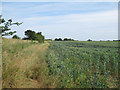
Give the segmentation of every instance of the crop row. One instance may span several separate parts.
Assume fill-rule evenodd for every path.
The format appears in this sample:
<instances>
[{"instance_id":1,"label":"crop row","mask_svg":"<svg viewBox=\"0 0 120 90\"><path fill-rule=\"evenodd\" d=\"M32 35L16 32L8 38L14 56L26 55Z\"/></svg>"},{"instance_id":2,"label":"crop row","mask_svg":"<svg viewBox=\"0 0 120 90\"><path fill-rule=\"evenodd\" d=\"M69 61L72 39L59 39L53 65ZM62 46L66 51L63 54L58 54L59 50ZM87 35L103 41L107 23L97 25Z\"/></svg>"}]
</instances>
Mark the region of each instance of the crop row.
<instances>
[{"instance_id":1,"label":"crop row","mask_svg":"<svg viewBox=\"0 0 120 90\"><path fill-rule=\"evenodd\" d=\"M58 79L60 80L59 85L61 87L74 87L78 88L78 87L82 88L86 87L91 88L89 87L94 87L98 88L99 87L103 88L110 87L109 79L112 78L117 79L118 77L118 50L117 43L110 44L112 45L110 47L109 42L105 42L104 41L102 45L101 42L97 42L97 44L90 42L92 43L84 42L78 42L72 41L74 42L68 42L60 41L58 42L50 42L49 50L47 55L47 59L46 62L48 63L49 71L49 75L56 75L56 77L62 77ZM115 88L117 85L117 81L116 83L115 80L111 83L114 85ZM103 44L105 43L106 43L105 45ZM100 43L100 45L98 44ZM108 43L108 46L107 44Z\"/></svg>"}]
</instances>

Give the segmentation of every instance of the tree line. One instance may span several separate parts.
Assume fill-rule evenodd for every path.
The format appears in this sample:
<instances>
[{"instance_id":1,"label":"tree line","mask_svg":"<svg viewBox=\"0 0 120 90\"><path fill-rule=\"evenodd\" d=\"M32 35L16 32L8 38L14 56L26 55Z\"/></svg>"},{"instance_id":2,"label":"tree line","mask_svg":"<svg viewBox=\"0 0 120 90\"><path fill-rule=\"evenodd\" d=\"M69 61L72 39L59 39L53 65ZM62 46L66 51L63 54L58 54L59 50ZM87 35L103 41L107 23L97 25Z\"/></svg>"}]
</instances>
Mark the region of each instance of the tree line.
<instances>
[{"instance_id":1,"label":"tree line","mask_svg":"<svg viewBox=\"0 0 120 90\"><path fill-rule=\"evenodd\" d=\"M64 38L63 40L60 38L55 38L54 41L76 41L74 39L68 38Z\"/></svg>"}]
</instances>

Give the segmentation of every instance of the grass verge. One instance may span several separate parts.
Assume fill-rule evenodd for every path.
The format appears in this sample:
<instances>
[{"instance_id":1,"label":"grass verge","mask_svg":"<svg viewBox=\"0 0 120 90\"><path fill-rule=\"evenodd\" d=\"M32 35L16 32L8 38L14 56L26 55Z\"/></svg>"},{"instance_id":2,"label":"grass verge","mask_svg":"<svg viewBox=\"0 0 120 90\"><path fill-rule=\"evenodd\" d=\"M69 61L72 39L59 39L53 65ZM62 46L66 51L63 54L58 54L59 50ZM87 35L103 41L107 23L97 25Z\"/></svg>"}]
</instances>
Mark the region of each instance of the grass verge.
<instances>
[{"instance_id":1,"label":"grass verge","mask_svg":"<svg viewBox=\"0 0 120 90\"><path fill-rule=\"evenodd\" d=\"M48 73L49 70L47 66L48 66L46 62L45 61L46 57L46 52L48 48L49 44L46 42L42 44L36 43L34 43L30 41L19 40L13 39L3 39L2 52L2 66L3 66L2 70L2 74L3 88L52 88L56 87L55 82L57 81L55 77L53 76L49 76Z\"/></svg>"}]
</instances>

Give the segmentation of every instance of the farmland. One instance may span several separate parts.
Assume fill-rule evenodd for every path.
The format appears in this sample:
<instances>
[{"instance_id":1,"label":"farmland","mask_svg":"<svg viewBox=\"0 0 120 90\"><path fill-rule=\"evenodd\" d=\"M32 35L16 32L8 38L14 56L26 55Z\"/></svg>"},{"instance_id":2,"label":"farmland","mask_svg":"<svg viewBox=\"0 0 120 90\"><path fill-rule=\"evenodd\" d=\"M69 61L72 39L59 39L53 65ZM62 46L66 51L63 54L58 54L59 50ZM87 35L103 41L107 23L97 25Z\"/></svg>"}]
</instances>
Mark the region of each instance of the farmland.
<instances>
[{"instance_id":1,"label":"farmland","mask_svg":"<svg viewBox=\"0 0 120 90\"><path fill-rule=\"evenodd\" d=\"M3 39L2 52L2 74L3 88L57 88L55 87L62 88L117 88L118 86L118 42L106 41L55 41L51 41L43 43L39 43L32 41L27 40L7 39Z\"/></svg>"},{"instance_id":2,"label":"farmland","mask_svg":"<svg viewBox=\"0 0 120 90\"><path fill-rule=\"evenodd\" d=\"M118 44L117 42L101 41L102 42L96 41L89 42L85 41L81 42L77 41L71 41L69 42L59 41L57 42L50 42L49 50L47 56L47 61L49 68L49 75L51 75L53 74L57 76L60 76L59 79L60 80L59 85L60 87L73 88L86 88L84 87L91 88L91 87L98 88L104 88L117 87L118 71Z\"/></svg>"}]
</instances>

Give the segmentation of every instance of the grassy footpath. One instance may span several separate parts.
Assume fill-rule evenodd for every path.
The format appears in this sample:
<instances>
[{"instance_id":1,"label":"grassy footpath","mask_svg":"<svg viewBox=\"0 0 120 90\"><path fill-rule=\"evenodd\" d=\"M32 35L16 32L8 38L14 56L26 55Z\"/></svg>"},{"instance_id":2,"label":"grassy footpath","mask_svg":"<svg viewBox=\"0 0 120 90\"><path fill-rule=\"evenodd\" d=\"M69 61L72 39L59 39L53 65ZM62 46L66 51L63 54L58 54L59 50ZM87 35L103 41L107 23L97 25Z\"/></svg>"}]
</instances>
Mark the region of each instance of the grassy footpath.
<instances>
[{"instance_id":1,"label":"grassy footpath","mask_svg":"<svg viewBox=\"0 0 120 90\"><path fill-rule=\"evenodd\" d=\"M56 82L57 81L55 77L51 75L51 76L48 75L48 71L49 71L47 66L48 66L46 62L45 61L46 50L47 50L49 45L46 41L44 44L34 43L30 41L7 39L3 39L2 50L2 63L3 67L2 70L2 74L3 88L41 88L46 87L53 88L57 86L55 84Z\"/></svg>"}]
</instances>

